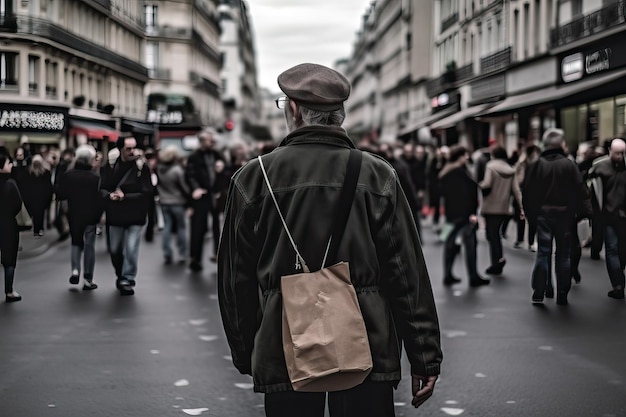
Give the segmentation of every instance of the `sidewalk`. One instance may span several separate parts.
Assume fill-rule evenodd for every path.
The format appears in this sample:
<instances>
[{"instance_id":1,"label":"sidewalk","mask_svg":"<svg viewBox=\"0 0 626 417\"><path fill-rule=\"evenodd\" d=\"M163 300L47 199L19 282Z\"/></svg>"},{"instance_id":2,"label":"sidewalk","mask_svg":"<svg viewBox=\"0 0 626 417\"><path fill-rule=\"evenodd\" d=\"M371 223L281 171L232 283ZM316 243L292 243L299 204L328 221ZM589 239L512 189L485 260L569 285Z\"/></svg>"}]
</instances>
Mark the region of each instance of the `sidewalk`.
<instances>
[{"instance_id":1,"label":"sidewalk","mask_svg":"<svg viewBox=\"0 0 626 417\"><path fill-rule=\"evenodd\" d=\"M40 255L46 252L51 247L59 243L58 239L59 235L57 231L52 229L46 231L45 235L42 237L34 237L32 230L29 230L20 232L20 250L18 253L18 260L22 260L32 258Z\"/></svg>"}]
</instances>

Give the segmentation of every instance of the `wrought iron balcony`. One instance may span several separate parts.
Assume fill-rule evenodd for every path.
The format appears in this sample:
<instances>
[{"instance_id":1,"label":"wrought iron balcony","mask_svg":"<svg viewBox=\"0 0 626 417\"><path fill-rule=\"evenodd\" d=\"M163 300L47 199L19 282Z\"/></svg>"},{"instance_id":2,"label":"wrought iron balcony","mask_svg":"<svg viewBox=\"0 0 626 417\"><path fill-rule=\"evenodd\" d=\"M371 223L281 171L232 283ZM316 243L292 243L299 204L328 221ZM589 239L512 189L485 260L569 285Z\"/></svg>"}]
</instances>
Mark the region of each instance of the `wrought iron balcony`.
<instances>
[{"instance_id":1,"label":"wrought iron balcony","mask_svg":"<svg viewBox=\"0 0 626 417\"><path fill-rule=\"evenodd\" d=\"M171 80L171 69L167 68L149 68L148 71L148 76L153 79L164 80Z\"/></svg>"},{"instance_id":2,"label":"wrought iron balcony","mask_svg":"<svg viewBox=\"0 0 626 417\"><path fill-rule=\"evenodd\" d=\"M458 13L454 13L446 17L442 22L441 27L441 31L442 33L459 21L459 17Z\"/></svg>"},{"instance_id":3,"label":"wrought iron balcony","mask_svg":"<svg viewBox=\"0 0 626 417\"><path fill-rule=\"evenodd\" d=\"M474 74L473 68L473 64L471 63L457 69L456 72L456 80L458 81L462 81L471 78Z\"/></svg>"},{"instance_id":4,"label":"wrought iron balcony","mask_svg":"<svg viewBox=\"0 0 626 417\"><path fill-rule=\"evenodd\" d=\"M510 65L511 61L511 46L506 48L488 56L481 58L481 69L480 67L481 74L485 74L493 72L500 70L505 69Z\"/></svg>"},{"instance_id":5,"label":"wrought iron balcony","mask_svg":"<svg viewBox=\"0 0 626 417\"><path fill-rule=\"evenodd\" d=\"M162 25L164 26L146 26L146 35L149 37L158 37L171 39L186 40L191 39L192 33L192 29L189 27L172 27Z\"/></svg>"},{"instance_id":6,"label":"wrought iron balcony","mask_svg":"<svg viewBox=\"0 0 626 417\"><path fill-rule=\"evenodd\" d=\"M16 23L14 33L38 36L43 38L50 39L84 54L98 58L104 61L127 69L143 76L147 76L147 69L139 63L114 52L105 47L86 40L78 35L72 33L62 27L52 23L46 20L22 15L12 16ZM0 31L4 30L0 25Z\"/></svg>"},{"instance_id":7,"label":"wrought iron balcony","mask_svg":"<svg viewBox=\"0 0 626 417\"><path fill-rule=\"evenodd\" d=\"M551 30L551 46L556 47L561 46L623 24L626 22L626 0L619 0L597 11L576 19L564 25Z\"/></svg>"}]
</instances>

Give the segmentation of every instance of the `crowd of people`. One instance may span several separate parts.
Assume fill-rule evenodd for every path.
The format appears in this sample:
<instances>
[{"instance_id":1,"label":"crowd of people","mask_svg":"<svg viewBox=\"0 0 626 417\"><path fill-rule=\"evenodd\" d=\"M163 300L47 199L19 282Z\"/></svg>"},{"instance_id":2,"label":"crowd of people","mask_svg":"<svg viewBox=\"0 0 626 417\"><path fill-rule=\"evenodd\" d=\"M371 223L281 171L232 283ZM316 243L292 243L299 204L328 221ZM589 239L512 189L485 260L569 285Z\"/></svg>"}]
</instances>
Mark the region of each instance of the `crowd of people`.
<instances>
[{"instance_id":1,"label":"crowd of people","mask_svg":"<svg viewBox=\"0 0 626 417\"><path fill-rule=\"evenodd\" d=\"M71 246L69 283L73 285L80 284L82 274L82 289L88 291L99 287L94 281L96 237L106 230L106 244L116 275L116 286L121 295L133 295L138 269L138 255L142 234L146 241L153 241L155 228L161 227L163 260L166 265L174 263L185 264L195 273L203 269L204 240L211 222L213 247L210 261L215 262L220 233L220 225L231 175L249 159L250 152L246 143L238 142L226 150L217 150L215 144L217 133L210 128L199 133L199 148L186 156L174 145L158 150L140 149L134 137L121 137L110 151L104 156L91 145L86 144L60 151L55 148L40 147L32 153L28 142L20 146L12 153L0 146L0 202L0 248L4 269L6 302L21 301L21 296L13 288L21 228L16 219L21 210L26 210L34 239L39 239L55 228L60 242L70 238ZM271 151L271 146L264 145L254 151L263 152Z\"/></svg>"}]
</instances>

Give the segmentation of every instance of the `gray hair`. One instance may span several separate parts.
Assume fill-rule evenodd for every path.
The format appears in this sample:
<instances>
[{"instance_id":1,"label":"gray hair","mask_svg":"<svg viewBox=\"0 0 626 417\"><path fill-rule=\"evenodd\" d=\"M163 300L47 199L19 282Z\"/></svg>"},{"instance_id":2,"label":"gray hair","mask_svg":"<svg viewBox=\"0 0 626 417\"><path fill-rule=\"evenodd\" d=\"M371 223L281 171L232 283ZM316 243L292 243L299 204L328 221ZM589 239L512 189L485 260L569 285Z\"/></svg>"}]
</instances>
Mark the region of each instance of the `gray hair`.
<instances>
[{"instance_id":1,"label":"gray hair","mask_svg":"<svg viewBox=\"0 0 626 417\"><path fill-rule=\"evenodd\" d=\"M91 145L87 144L83 144L78 147L75 152L75 161L83 164L88 165L92 163L96 155L96 149Z\"/></svg>"},{"instance_id":2,"label":"gray hair","mask_svg":"<svg viewBox=\"0 0 626 417\"><path fill-rule=\"evenodd\" d=\"M552 149L562 147L565 139L564 135L564 131L562 129L554 128L548 128L544 133L542 139L543 144L546 149Z\"/></svg>"},{"instance_id":3,"label":"gray hair","mask_svg":"<svg viewBox=\"0 0 626 417\"><path fill-rule=\"evenodd\" d=\"M307 125L341 126L342 125L346 115L343 105L340 109L328 112L310 109L304 106L300 106L300 111L302 118L303 122Z\"/></svg>"}]
</instances>

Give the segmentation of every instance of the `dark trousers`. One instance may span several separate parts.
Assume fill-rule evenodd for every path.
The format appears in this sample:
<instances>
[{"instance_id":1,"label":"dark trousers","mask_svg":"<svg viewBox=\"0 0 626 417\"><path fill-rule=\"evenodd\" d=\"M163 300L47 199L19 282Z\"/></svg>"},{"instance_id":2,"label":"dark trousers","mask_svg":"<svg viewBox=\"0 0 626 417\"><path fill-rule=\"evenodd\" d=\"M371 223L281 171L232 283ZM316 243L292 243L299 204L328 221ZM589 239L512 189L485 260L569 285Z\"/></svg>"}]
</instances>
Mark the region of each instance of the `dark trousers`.
<instances>
[{"instance_id":1,"label":"dark trousers","mask_svg":"<svg viewBox=\"0 0 626 417\"><path fill-rule=\"evenodd\" d=\"M604 235L605 227L602 214L598 210L594 210L591 221L592 222L591 227L592 238L591 247L591 255L595 258L599 258L603 245L604 241Z\"/></svg>"},{"instance_id":2,"label":"dark trousers","mask_svg":"<svg viewBox=\"0 0 626 417\"><path fill-rule=\"evenodd\" d=\"M154 198L150 198L148 205L147 218L147 223L145 231L145 237L146 241L152 241L154 237L154 230L156 223L157 218L156 205Z\"/></svg>"},{"instance_id":3,"label":"dark trousers","mask_svg":"<svg viewBox=\"0 0 626 417\"><path fill-rule=\"evenodd\" d=\"M553 239L556 243L556 248L555 265L557 289L557 293L567 294L571 287L571 278L570 259L572 235L572 225L573 220L564 214L540 214L537 218L537 240L538 246L535 264L532 274L532 287L534 291L544 292L550 276Z\"/></svg>"},{"instance_id":4,"label":"dark trousers","mask_svg":"<svg viewBox=\"0 0 626 417\"><path fill-rule=\"evenodd\" d=\"M393 396L393 384L389 382L376 382L366 381L351 389L342 391L326 393L311 393L290 391L265 394L265 411L267 417L323 417L325 412L326 397L328 396L328 406L331 417L391 417L395 416Z\"/></svg>"},{"instance_id":5,"label":"dark trousers","mask_svg":"<svg viewBox=\"0 0 626 417\"><path fill-rule=\"evenodd\" d=\"M605 230L604 234L605 242L605 259L607 270L611 283L614 288L625 288L625 280L624 269L626 265L626 219L610 217L605 217Z\"/></svg>"},{"instance_id":6,"label":"dark trousers","mask_svg":"<svg viewBox=\"0 0 626 417\"><path fill-rule=\"evenodd\" d=\"M502 227L510 217L509 215L505 215L485 214L486 232L486 237L489 245L491 265L497 265L499 261L503 258L503 252L501 232Z\"/></svg>"},{"instance_id":7,"label":"dark trousers","mask_svg":"<svg viewBox=\"0 0 626 417\"><path fill-rule=\"evenodd\" d=\"M519 219L517 223L517 242L524 242L524 237L526 222L528 222L528 246L534 244L536 232L536 224L534 220L527 219L523 220Z\"/></svg>"},{"instance_id":8,"label":"dark trousers","mask_svg":"<svg viewBox=\"0 0 626 417\"><path fill-rule=\"evenodd\" d=\"M576 271L577 273L580 262L582 250L581 251L580 239L578 233L578 222L574 220L571 234L572 238L571 242L570 263L572 277Z\"/></svg>"},{"instance_id":9,"label":"dark trousers","mask_svg":"<svg viewBox=\"0 0 626 417\"><path fill-rule=\"evenodd\" d=\"M193 205L193 213L190 219L190 239L189 252L191 262L202 263L203 252L205 235L208 230L208 216L211 210L211 201L209 197L204 197L199 200L195 201Z\"/></svg>"},{"instance_id":10,"label":"dark trousers","mask_svg":"<svg viewBox=\"0 0 626 417\"><path fill-rule=\"evenodd\" d=\"M430 207L433 209L433 218L432 220L433 224L439 224L441 207L441 197L440 193L436 192L432 192L430 195L429 202Z\"/></svg>"},{"instance_id":11,"label":"dark trousers","mask_svg":"<svg viewBox=\"0 0 626 417\"><path fill-rule=\"evenodd\" d=\"M477 224L472 223L467 220L453 222L454 226L446 239L444 247L444 277L452 277L452 271L455 258L459 251L455 242L458 235L461 235L464 248L467 272L469 277L470 283L478 278L476 254L477 246L476 232Z\"/></svg>"},{"instance_id":12,"label":"dark trousers","mask_svg":"<svg viewBox=\"0 0 626 417\"><path fill-rule=\"evenodd\" d=\"M213 253L216 257L219 243L220 235L221 217L221 213L218 208L214 208L211 210L212 222L213 246Z\"/></svg>"}]
</instances>

